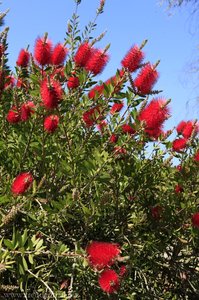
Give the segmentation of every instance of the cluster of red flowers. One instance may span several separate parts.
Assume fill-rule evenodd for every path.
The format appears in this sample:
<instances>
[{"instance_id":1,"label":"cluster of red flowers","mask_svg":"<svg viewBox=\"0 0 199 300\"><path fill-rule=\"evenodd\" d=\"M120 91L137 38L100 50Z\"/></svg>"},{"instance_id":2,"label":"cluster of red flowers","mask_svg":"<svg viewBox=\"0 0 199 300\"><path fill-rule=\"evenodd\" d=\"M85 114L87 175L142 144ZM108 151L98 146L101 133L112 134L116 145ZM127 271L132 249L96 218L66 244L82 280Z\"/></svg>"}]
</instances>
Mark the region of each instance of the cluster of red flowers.
<instances>
[{"instance_id":1,"label":"cluster of red flowers","mask_svg":"<svg viewBox=\"0 0 199 300\"><path fill-rule=\"evenodd\" d=\"M29 102L24 103L19 107L18 107L14 105L12 107L8 112L6 118L9 123L13 124L17 123L21 121L27 121L34 112L35 105L34 104L32 101L27 101Z\"/></svg>"},{"instance_id":2,"label":"cluster of red flowers","mask_svg":"<svg viewBox=\"0 0 199 300\"><path fill-rule=\"evenodd\" d=\"M183 137L179 137L173 141L172 146L173 151L180 152L184 150L187 146L191 137L199 132L199 126L196 122L190 121L181 121L176 128L177 133Z\"/></svg>"},{"instance_id":3,"label":"cluster of red flowers","mask_svg":"<svg viewBox=\"0 0 199 300\"><path fill-rule=\"evenodd\" d=\"M106 65L109 59L109 57L106 53L106 52L95 48L91 46L88 42L84 42L84 43L80 45L74 57L74 62L75 62L77 66L85 68L88 72L90 72L95 75L97 75L101 73Z\"/></svg>"},{"instance_id":4,"label":"cluster of red flowers","mask_svg":"<svg viewBox=\"0 0 199 300\"><path fill-rule=\"evenodd\" d=\"M111 267L115 262L119 256L121 252L119 245L113 243L93 241L87 246L86 251L88 256L88 260L90 264L91 267L94 268L99 271L103 270L100 274L98 281L100 286L104 292L111 294L117 291L119 287L120 281L120 280L124 275L126 272L126 267L124 266L123 265L120 269L120 274L118 275L114 270L110 269L110 265Z\"/></svg>"}]
</instances>

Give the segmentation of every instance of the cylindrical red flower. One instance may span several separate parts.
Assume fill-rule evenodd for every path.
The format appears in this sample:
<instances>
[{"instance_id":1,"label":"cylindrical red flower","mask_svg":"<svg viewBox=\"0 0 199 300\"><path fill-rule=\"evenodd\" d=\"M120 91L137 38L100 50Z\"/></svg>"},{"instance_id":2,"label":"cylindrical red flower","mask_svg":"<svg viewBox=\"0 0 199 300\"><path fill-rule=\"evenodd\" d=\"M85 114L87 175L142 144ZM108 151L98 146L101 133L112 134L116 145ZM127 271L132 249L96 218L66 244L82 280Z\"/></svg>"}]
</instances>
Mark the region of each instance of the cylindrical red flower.
<instances>
[{"instance_id":1,"label":"cylindrical red flower","mask_svg":"<svg viewBox=\"0 0 199 300\"><path fill-rule=\"evenodd\" d=\"M174 190L176 194L183 192L183 189L181 185L178 184L176 185Z\"/></svg>"},{"instance_id":2,"label":"cylindrical red flower","mask_svg":"<svg viewBox=\"0 0 199 300\"><path fill-rule=\"evenodd\" d=\"M135 132L136 132L134 128L128 124L125 124L121 126L123 132L127 134L132 134L130 135L135 134Z\"/></svg>"},{"instance_id":3,"label":"cylindrical red flower","mask_svg":"<svg viewBox=\"0 0 199 300\"><path fill-rule=\"evenodd\" d=\"M48 109L52 109L57 107L59 102L61 101L63 91L59 82L52 79L49 81L45 79L41 84L40 90L41 96L42 102L43 100L44 106Z\"/></svg>"},{"instance_id":4,"label":"cylindrical red flower","mask_svg":"<svg viewBox=\"0 0 199 300\"><path fill-rule=\"evenodd\" d=\"M76 64L77 65L81 67L85 67L85 66L87 62L90 58L92 51L92 49L89 43L88 42L84 42L84 43L80 45L75 55L74 56L74 61Z\"/></svg>"},{"instance_id":5,"label":"cylindrical red flower","mask_svg":"<svg viewBox=\"0 0 199 300\"><path fill-rule=\"evenodd\" d=\"M172 147L173 151L180 152L186 148L187 146L187 139L183 138L179 138L179 139L174 140L172 144Z\"/></svg>"},{"instance_id":6,"label":"cylindrical red flower","mask_svg":"<svg viewBox=\"0 0 199 300\"><path fill-rule=\"evenodd\" d=\"M103 51L98 49L94 49L90 57L85 66L85 68L88 72L89 71L95 75L96 75L100 74L103 70L109 59L109 56Z\"/></svg>"},{"instance_id":7,"label":"cylindrical red flower","mask_svg":"<svg viewBox=\"0 0 199 300\"><path fill-rule=\"evenodd\" d=\"M156 206L151 207L151 215L153 219L158 220L161 218L162 211L162 207L160 205L156 205Z\"/></svg>"},{"instance_id":8,"label":"cylindrical red flower","mask_svg":"<svg viewBox=\"0 0 199 300\"><path fill-rule=\"evenodd\" d=\"M74 89L78 87L80 83L79 80L79 78L75 76L71 76L70 78L69 76L67 83L67 87L70 89Z\"/></svg>"},{"instance_id":9,"label":"cylindrical red flower","mask_svg":"<svg viewBox=\"0 0 199 300\"><path fill-rule=\"evenodd\" d=\"M50 64L51 62L52 49L52 45L51 41L44 38L38 38L36 41L34 51L34 57L38 63L42 66L47 65L45 64Z\"/></svg>"},{"instance_id":10,"label":"cylindrical red flower","mask_svg":"<svg viewBox=\"0 0 199 300\"><path fill-rule=\"evenodd\" d=\"M124 106L123 102L119 102L121 103L114 103L110 110L110 112L112 115L116 113L120 112L120 111L123 107Z\"/></svg>"},{"instance_id":11,"label":"cylindrical red flower","mask_svg":"<svg viewBox=\"0 0 199 300\"><path fill-rule=\"evenodd\" d=\"M193 214L192 217L192 225L197 228L199 229L199 212L197 212Z\"/></svg>"},{"instance_id":12,"label":"cylindrical red flower","mask_svg":"<svg viewBox=\"0 0 199 300\"><path fill-rule=\"evenodd\" d=\"M113 270L109 269L105 269L100 275L98 281L100 286L103 291L109 294L117 292L117 291L119 287L120 282L119 281L119 277L117 273Z\"/></svg>"},{"instance_id":13,"label":"cylindrical red flower","mask_svg":"<svg viewBox=\"0 0 199 300\"><path fill-rule=\"evenodd\" d=\"M21 105L21 120L23 121L27 121L34 112L35 105L34 104L32 101L28 101L28 102Z\"/></svg>"},{"instance_id":14,"label":"cylindrical red flower","mask_svg":"<svg viewBox=\"0 0 199 300\"><path fill-rule=\"evenodd\" d=\"M19 109L15 106L11 106L13 107L9 110L7 115L6 118L9 123L13 124L17 123L21 121L20 113L20 109Z\"/></svg>"},{"instance_id":15,"label":"cylindrical red flower","mask_svg":"<svg viewBox=\"0 0 199 300\"><path fill-rule=\"evenodd\" d=\"M30 59L30 55L28 51L24 49L22 49L19 54L18 58L16 62L17 66L23 67L27 67Z\"/></svg>"},{"instance_id":16,"label":"cylindrical red flower","mask_svg":"<svg viewBox=\"0 0 199 300\"><path fill-rule=\"evenodd\" d=\"M141 63L144 57L144 53L141 50L136 44L134 47L132 47L123 59L121 63L123 67L127 69L131 72L133 72L137 70L137 69Z\"/></svg>"},{"instance_id":17,"label":"cylindrical red flower","mask_svg":"<svg viewBox=\"0 0 199 300\"><path fill-rule=\"evenodd\" d=\"M97 85L95 86L89 91L88 96L90 99L94 99L96 96L100 96L103 92L104 90L104 86L103 84L101 85Z\"/></svg>"},{"instance_id":18,"label":"cylindrical red flower","mask_svg":"<svg viewBox=\"0 0 199 300\"><path fill-rule=\"evenodd\" d=\"M109 139L109 142L114 144L115 143L118 141L118 136L116 134L112 134Z\"/></svg>"},{"instance_id":19,"label":"cylindrical red flower","mask_svg":"<svg viewBox=\"0 0 199 300\"><path fill-rule=\"evenodd\" d=\"M199 150L195 153L194 158L194 160L197 162L199 162Z\"/></svg>"},{"instance_id":20,"label":"cylindrical red flower","mask_svg":"<svg viewBox=\"0 0 199 300\"><path fill-rule=\"evenodd\" d=\"M58 43L53 50L51 58L51 63L54 65L59 65L63 64L65 59L68 52L68 49L63 45L59 43Z\"/></svg>"},{"instance_id":21,"label":"cylindrical red flower","mask_svg":"<svg viewBox=\"0 0 199 300\"><path fill-rule=\"evenodd\" d=\"M99 270L112 265L117 257L120 253L121 251L118 245L113 243L103 242L93 241L87 246L86 250L88 257L89 262L91 266L96 268Z\"/></svg>"},{"instance_id":22,"label":"cylindrical red flower","mask_svg":"<svg viewBox=\"0 0 199 300\"><path fill-rule=\"evenodd\" d=\"M31 186L33 182L33 177L30 172L25 172L20 174L15 178L15 179L12 184L11 189L12 193L16 195L20 195L25 193Z\"/></svg>"},{"instance_id":23,"label":"cylindrical red flower","mask_svg":"<svg viewBox=\"0 0 199 300\"><path fill-rule=\"evenodd\" d=\"M135 87L136 87L139 93L144 94L150 94L151 91L158 78L158 73L154 66L148 63L148 64L143 67L137 77L135 78L134 83Z\"/></svg>"},{"instance_id":24,"label":"cylindrical red flower","mask_svg":"<svg viewBox=\"0 0 199 300\"><path fill-rule=\"evenodd\" d=\"M52 133L57 129L59 122L59 117L56 115L51 115L47 117L46 117L44 121L44 128L48 133Z\"/></svg>"},{"instance_id":25,"label":"cylindrical red flower","mask_svg":"<svg viewBox=\"0 0 199 300\"><path fill-rule=\"evenodd\" d=\"M141 111L138 117L139 120L143 122L144 122L145 128L145 129L150 130L157 129L155 128L160 128L165 120L169 117L169 108L166 104L166 100L162 99L152 99L150 103L142 110Z\"/></svg>"},{"instance_id":26,"label":"cylindrical red flower","mask_svg":"<svg viewBox=\"0 0 199 300\"><path fill-rule=\"evenodd\" d=\"M87 111L83 113L83 118L82 116L84 123L85 121L86 126L89 127L93 126L96 122L97 121L101 119L100 112L100 107L98 106L96 106Z\"/></svg>"}]
</instances>

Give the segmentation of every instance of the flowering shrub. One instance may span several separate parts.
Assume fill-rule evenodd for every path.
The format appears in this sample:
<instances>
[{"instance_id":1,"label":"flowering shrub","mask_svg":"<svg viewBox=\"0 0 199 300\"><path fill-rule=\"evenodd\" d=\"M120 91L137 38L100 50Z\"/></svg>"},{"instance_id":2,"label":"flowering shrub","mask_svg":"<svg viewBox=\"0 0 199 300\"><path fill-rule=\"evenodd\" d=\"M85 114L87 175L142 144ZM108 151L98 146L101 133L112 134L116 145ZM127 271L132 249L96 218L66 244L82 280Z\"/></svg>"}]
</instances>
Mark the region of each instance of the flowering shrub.
<instances>
[{"instance_id":1,"label":"flowering shrub","mask_svg":"<svg viewBox=\"0 0 199 300\"><path fill-rule=\"evenodd\" d=\"M95 38L90 38L97 24L91 22L79 36L78 17L76 13L71 18L65 40L53 46L47 34L37 39L32 53L27 49L22 49L16 61L16 72L12 73L8 66L7 27L2 32L0 38L0 122L1 126L0 139L0 193L1 215L0 274L0 290L7 299L11 294L24 299L134 299L199 299L199 263L198 259L199 239L199 159L198 122L193 120L183 121L174 130L164 131L164 124L171 114L170 101L159 95L159 91L153 90L158 77L158 63L145 62L143 49L146 41L141 45L133 45L121 61L121 65L110 78L103 82L97 80L95 76L101 73L110 59L109 46L99 50L97 43L103 38L103 34ZM103 12L105 1L101 1L97 10L97 16ZM75 1L78 8L81 1Z\"/></svg>"}]
</instances>

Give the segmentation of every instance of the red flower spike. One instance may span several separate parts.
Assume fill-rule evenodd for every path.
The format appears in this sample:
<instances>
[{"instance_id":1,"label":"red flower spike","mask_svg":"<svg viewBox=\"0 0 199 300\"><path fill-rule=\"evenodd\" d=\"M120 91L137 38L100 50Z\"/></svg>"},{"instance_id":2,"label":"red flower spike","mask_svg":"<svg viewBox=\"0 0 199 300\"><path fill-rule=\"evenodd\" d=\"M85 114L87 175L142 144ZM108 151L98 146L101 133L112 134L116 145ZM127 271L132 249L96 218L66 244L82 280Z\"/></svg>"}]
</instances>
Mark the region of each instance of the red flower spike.
<instances>
[{"instance_id":1,"label":"red flower spike","mask_svg":"<svg viewBox=\"0 0 199 300\"><path fill-rule=\"evenodd\" d=\"M98 106L96 106L85 112L84 112L82 117L84 122L85 122L86 126L89 127L93 126L96 122L96 121L101 119L100 114L99 116L100 112L100 107Z\"/></svg>"},{"instance_id":2,"label":"red flower spike","mask_svg":"<svg viewBox=\"0 0 199 300\"><path fill-rule=\"evenodd\" d=\"M114 134L112 134L109 139L109 142L114 144L115 143L118 141L118 136Z\"/></svg>"},{"instance_id":3,"label":"red flower spike","mask_svg":"<svg viewBox=\"0 0 199 300\"><path fill-rule=\"evenodd\" d=\"M127 69L131 72L133 72L137 70L144 57L144 54L136 44L134 47L132 47L123 59L121 63L123 67Z\"/></svg>"},{"instance_id":4,"label":"red flower spike","mask_svg":"<svg viewBox=\"0 0 199 300\"><path fill-rule=\"evenodd\" d=\"M22 49L19 54L18 58L16 62L17 66L23 67L27 67L30 59L30 55L28 51L24 49Z\"/></svg>"},{"instance_id":5,"label":"red flower spike","mask_svg":"<svg viewBox=\"0 0 199 300\"><path fill-rule=\"evenodd\" d=\"M48 133L52 133L57 129L59 122L59 117L56 115L51 115L47 117L46 117L44 121L44 128Z\"/></svg>"},{"instance_id":6,"label":"red flower spike","mask_svg":"<svg viewBox=\"0 0 199 300\"><path fill-rule=\"evenodd\" d=\"M25 193L31 186L33 182L33 178L31 174L29 172L26 172L19 174L15 179L12 184L11 189L12 193L16 195L21 195Z\"/></svg>"},{"instance_id":7,"label":"red flower spike","mask_svg":"<svg viewBox=\"0 0 199 300\"><path fill-rule=\"evenodd\" d=\"M182 172L183 169L181 165L177 165L179 166L176 166L176 169L180 172Z\"/></svg>"},{"instance_id":8,"label":"red flower spike","mask_svg":"<svg viewBox=\"0 0 199 300\"><path fill-rule=\"evenodd\" d=\"M67 87L70 89L74 89L78 87L80 83L79 80L79 78L74 76L70 76L72 77L69 77L67 83Z\"/></svg>"},{"instance_id":9,"label":"red flower spike","mask_svg":"<svg viewBox=\"0 0 199 300\"><path fill-rule=\"evenodd\" d=\"M14 87L15 83L15 78L13 76L9 75L5 77L5 83L4 88L10 88Z\"/></svg>"},{"instance_id":10,"label":"red flower spike","mask_svg":"<svg viewBox=\"0 0 199 300\"><path fill-rule=\"evenodd\" d=\"M87 247L86 250L88 257L89 262L91 266L100 270L104 268L112 265L117 257L120 253L121 251L118 245L116 244L105 242L92 241Z\"/></svg>"},{"instance_id":11,"label":"red flower spike","mask_svg":"<svg viewBox=\"0 0 199 300\"><path fill-rule=\"evenodd\" d=\"M16 106L12 106L12 107L8 112L7 117L6 115L6 119L9 123L13 124L17 123L21 121L20 112L20 111Z\"/></svg>"},{"instance_id":12,"label":"red flower spike","mask_svg":"<svg viewBox=\"0 0 199 300\"><path fill-rule=\"evenodd\" d=\"M194 160L197 162L199 162L199 150L195 153L194 158Z\"/></svg>"},{"instance_id":13,"label":"red flower spike","mask_svg":"<svg viewBox=\"0 0 199 300\"><path fill-rule=\"evenodd\" d=\"M21 121L27 121L34 112L35 105L34 104L32 101L28 101L27 103L22 104L21 109Z\"/></svg>"},{"instance_id":14,"label":"red flower spike","mask_svg":"<svg viewBox=\"0 0 199 300\"><path fill-rule=\"evenodd\" d=\"M187 147L187 139L183 138L179 138L179 139L174 140L172 144L172 150L177 152L181 152L183 150Z\"/></svg>"},{"instance_id":15,"label":"red flower spike","mask_svg":"<svg viewBox=\"0 0 199 300\"><path fill-rule=\"evenodd\" d=\"M59 43L54 47L51 58L51 62L52 64L57 66L58 65L62 65L64 63L66 56L68 52L68 49L63 45Z\"/></svg>"},{"instance_id":16,"label":"red flower spike","mask_svg":"<svg viewBox=\"0 0 199 300\"><path fill-rule=\"evenodd\" d=\"M125 277L124 276L127 272L127 267L124 265L123 264L120 268L119 276L121 277Z\"/></svg>"},{"instance_id":17,"label":"red flower spike","mask_svg":"<svg viewBox=\"0 0 199 300\"><path fill-rule=\"evenodd\" d=\"M133 127L127 124L125 124L121 126L123 132L127 134L132 134L130 135L135 134L136 131L135 131Z\"/></svg>"},{"instance_id":18,"label":"red flower spike","mask_svg":"<svg viewBox=\"0 0 199 300\"><path fill-rule=\"evenodd\" d=\"M111 109L110 108L110 112L112 115L116 113L120 112L124 105L122 102L120 103L114 103Z\"/></svg>"},{"instance_id":19,"label":"red flower spike","mask_svg":"<svg viewBox=\"0 0 199 300\"><path fill-rule=\"evenodd\" d=\"M119 288L119 284L120 284L119 280L119 276L117 274L114 270L106 269L101 273L99 278L98 281L100 286L103 291L109 294L117 292L117 291Z\"/></svg>"},{"instance_id":20,"label":"red flower spike","mask_svg":"<svg viewBox=\"0 0 199 300\"><path fill-rule=\"evenodd\" d=\"M120 146L116 146L115 148L114 146L114 151L115 155L125 155L127 152L128 151L124 148Z\"/></svg>"},{"instance_id":21,"label":"red flower spike","mask_svg":"<svg viewBox=\"0 0 199 300\"><path fill-rule=\"evenodd\" d=\"M51 62L52 49L52 45L51 41L47 40L45 40L42 38L38 38L36 41L34 51L34 57L38 63L42 66L47 65L45 64L50 64Z\"/></svg>"},{"instance_id":22,"label":"red flower spike","mask_svg":"<svg viewBox=\"0 0 199 300\"><path fill-rule=\"evenodd\" d=\"M163 123L169 116L169 108L166 104L166 100L157 98L159 99L152 99L150 103L141 111L138 117L139 120L145 123L145 129L149 130L156 130L157 132L157 128L159 129L158 132L159 132Z\"/></svg>"},{"instance_id":23,"label":"red flower spike","mask_svg":"<svg viewBox=\"0 0 199 300\"><path fill-rule=\"evenodd\" d=\"M183 129L182 133L183 137L188 139L189 138L191 137L194 132L195 134L198 132L198 128L197 124L193 124L195 123L191 121L188 121Z\"/></svg>"},{"instance_id":24,"label":"red flower spike","mask_svg":"<svg viewBox=\"0 0 199 300\"><path fill-rule=\"evenodd\" d=\"M147 64L142 68L140 72L136 78L134 82L135 87L137 88L138 92L145 95L146 94L150 94L151 91L158 78L158 73L151 64Z\"/></svg>"},{"instance_id":25,"label":"red flower spike","mask_svg":"<svg viewBox=\"0 0 199 300\"><path fill-rule=\"evenodd\" d=\"M176 130L178 134L182 134L184 127L185 129L186 123L185 121L181 121L176 128Z\"/></svg>"},{"instance_id":26,"label":"red flower spike","mask_svg":"<svg viewBox=\"0 0 199 300\"><path fill-rule=\"evenodd\" d=\"M85 66L85 68L88 72L89 71L95 75L96 75L100 74L103 70L109 59L109 56L101 50L97 49L94 49L90 57Z\"/></svg>"},{"instance_id":27,"label":"red flower spike","mask_svg":"<svg viewBox=\"0 0 199 300\"><path fill-rule=\"evenodd\" d=\"M192 223L193 227L195 227L199 229L199 212L197 212L193 214L192 217Z\"/></svg>"},{"instance_id":28,"label":"red flower spike","mask_svg":"<svg viewBox=\"0 0 199 300\"><path fill-rule=\"evenodd\" d=\"M174 190L176 194L184 192L183 191L182 185L181 187L178 183L178 185L176 185Z\"/></svg>"},{"instance_id":29,"label":"red flower spike","mask_svg":"<svg viewBox=\"0 0 199 300\"><path fill-rule=\"evenodd\" d=\"M40 90L41 96L42 102L43 100L44 106L48 109L52 109L57 107L59 102L61 101L63 91L62 93L62 90L61 85L56 81L52 79L50 81L50 85L49 87L49 82L45 79L41 84Z\"/></svg>"},{"instance_id":30,"label":"red flower spike","mask_svg":"<svg viewBox=\"0 0 199 300\"><path fill-rule=\"evenodd\" d=\"M75 55L74 56L74 61L76 64L77 65L81 67L85 67L85 66L87 62L90 58L91 57L92 49L89 43L85 42L86 43L81 44L78 49Z\"/></svg>"},{"instance_id":31,"label":"red flower spike","mask_svg":"<svg viewBox=\"0 0 199 300\"><path fill-rule=\"evenodd\" d=\"M162 207L159 205L155 205L157 206L151 207L151 215L153 219L158 220L161 218L162 211Z\"/></svg>"}]
</instances>

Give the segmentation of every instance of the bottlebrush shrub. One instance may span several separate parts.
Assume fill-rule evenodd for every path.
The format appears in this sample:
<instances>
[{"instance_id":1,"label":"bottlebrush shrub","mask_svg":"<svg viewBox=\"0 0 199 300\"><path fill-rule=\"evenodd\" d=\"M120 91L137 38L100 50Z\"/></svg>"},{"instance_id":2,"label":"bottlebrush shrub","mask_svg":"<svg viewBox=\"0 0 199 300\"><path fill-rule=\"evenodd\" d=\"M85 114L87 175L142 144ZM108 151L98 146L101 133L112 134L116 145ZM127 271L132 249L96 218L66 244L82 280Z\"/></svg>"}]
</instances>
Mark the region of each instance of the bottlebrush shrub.
<instances>
[{"instance_id":1,"label":"bottlebrush shrub","mask_svg":"<svg viewBox=\"0 0 199 300\"><path fill-rule=\"evenodd\" d=\"M1 54L0 117L0 203L1 207L0 222L1 227L0 266L0 290L7 299L9 291L24 299L34 298L39 299L127 299L198 299L199 285L198 253L199 245L199 174L198 170L199 142L196 121L185 121L174 130L164 131L164 126L172 112L170 102L153 89L158 76L158 63L150 62L144 61L142 49L144 45L131 46L115 73L103 82L95 75L101 72L112 55L106 46L97 46L104 34L92 39L96 24L91 22L79 36L79 19L75 13L69 22L67 33L63 41L50 42L46 35L37 39L29 60L22 51L17 59L16 74L11 73L8 62L7 28L0 35ZM105 1L100 1L97 16L103 12ZM180 165L182 170L178 171L175 165ZM75 1L78 7L82 1ZM172 131L176 136L169 137Z\"/></svg>"}]
</instances>

